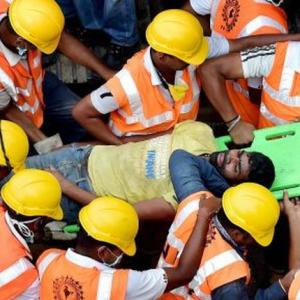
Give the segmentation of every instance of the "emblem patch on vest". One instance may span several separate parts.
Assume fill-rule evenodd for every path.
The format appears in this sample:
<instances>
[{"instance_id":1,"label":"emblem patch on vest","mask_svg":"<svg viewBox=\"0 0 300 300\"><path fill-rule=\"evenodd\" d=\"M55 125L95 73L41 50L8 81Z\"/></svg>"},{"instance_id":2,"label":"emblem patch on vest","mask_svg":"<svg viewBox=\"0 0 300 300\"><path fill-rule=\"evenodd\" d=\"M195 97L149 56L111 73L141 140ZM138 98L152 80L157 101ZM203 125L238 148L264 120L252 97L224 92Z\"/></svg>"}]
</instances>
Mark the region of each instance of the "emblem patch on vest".
<instances>
[{"instance_id":1,"label":"emblem patch on vest","mask_svg":"<svg viewBox=\"0 0 300 300\"><path fill-rule=\"evenodd\" d=\"M222 17L224 22L222 26L221 24L221 29L226 31L229 32L234 28L238 20L240 12L240 5L238 0L226 0L222 13Z\"/></svg>"},{"instance_id":2,"label":"emblem patch on vest","mask_svg":"<svg viewBox=\"0 0 300 300\"><path fill-rule=\"evenodd\" d=\"M83 290L81 285L80 283L69 276L62 276L58 278L56 278L53 282L53 298L57 300L84 300L85 298L83 294Z\"/></svg>"}]
</instances>

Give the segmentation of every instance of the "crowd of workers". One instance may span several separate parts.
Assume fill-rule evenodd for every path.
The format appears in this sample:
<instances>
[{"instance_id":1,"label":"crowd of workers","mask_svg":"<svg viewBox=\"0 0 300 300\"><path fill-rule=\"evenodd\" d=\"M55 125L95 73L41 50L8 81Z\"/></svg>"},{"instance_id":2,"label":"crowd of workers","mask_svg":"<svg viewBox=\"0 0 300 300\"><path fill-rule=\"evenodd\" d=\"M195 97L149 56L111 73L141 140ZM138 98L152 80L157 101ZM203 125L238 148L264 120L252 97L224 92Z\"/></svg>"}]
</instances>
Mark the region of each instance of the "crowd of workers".
<instances>
[{"instance_id":1,"label":"crowd of workers","mask_svg":"<svg viewBox=\"0 0 300 300\"><path fill-rule=\"evenodd\" d=\"M138 38L134 1L0 0L0 188L0 300L59 299L97 299L110 300L129 299L267 300L300 299L300 199L290 197L285 190L280 204L270 190L277 174L272 159L261 152L243 151L240 146L253 142L254 130L300 121L300 9L297 0L189 0L181 8L163 10L152 19L146 30L147 47L137 52L121 67L124 56L137 48ZM280 215L284 215L288 222L289 248L286 272L267 286L257 286L253 292L249 288L255 280L249 260L251 249L267 247L272 243ZM99 75L106 82L82 99L53 74L43 69L42 57L57 50ZM72 18L76 13L85 28L105 30L112 38L108 57L101 59L89 48L65 30L65 18ZM142 236L148 244L155 236L163 235L165 245L151 270L141 266L142 271L129 267L124 256L134 256L140 246L135 239L146 224L153 226L151 234ZM221 117L238 149L218 151L212 128L201 121L201 89ZM44 239L46 225L61 220L66 224L79 224L73 249L62 242L61 249L51 248ZM36 257L30 249L36 242L48 249ZM113 51L121 55L121 61L114 61ZM164 235L162 227L168 225L168 233Z\"/></svg>"}]
</instances>

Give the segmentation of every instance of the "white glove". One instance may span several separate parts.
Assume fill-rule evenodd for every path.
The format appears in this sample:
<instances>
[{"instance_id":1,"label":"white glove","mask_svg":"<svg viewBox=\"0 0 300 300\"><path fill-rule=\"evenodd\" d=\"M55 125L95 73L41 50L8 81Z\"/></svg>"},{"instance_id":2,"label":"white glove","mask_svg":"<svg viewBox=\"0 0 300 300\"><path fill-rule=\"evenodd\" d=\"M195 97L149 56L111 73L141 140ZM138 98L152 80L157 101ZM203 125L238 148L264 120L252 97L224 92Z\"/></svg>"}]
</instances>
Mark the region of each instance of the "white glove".
<instances>
[{"instance_id":1,"label":"white glove","mask_svg":"<svg viewBox=\"0 0 300 300\"><path fill-rule=\"evenodd\" d=\"M50 152L55 149L63 146L63 144L59 134L58 133L54 135L36 143L33 145L38 154L44 154Z\"/></svg>"},{"instance_id":2,"label":"white glove","mask_svg":"<svg viewBox=\"0 0 300 300\"><path fill-rule=\"evenodd\" d=\"M46 224L44 229L45 231L45 235L49 238L53 240L62 240L66 241L73 240L77 238L77 233L67 233L63 231L63 229L67 224L66 222L58 221L53 221L51 222Z\"/></svg>"}]
</instances>

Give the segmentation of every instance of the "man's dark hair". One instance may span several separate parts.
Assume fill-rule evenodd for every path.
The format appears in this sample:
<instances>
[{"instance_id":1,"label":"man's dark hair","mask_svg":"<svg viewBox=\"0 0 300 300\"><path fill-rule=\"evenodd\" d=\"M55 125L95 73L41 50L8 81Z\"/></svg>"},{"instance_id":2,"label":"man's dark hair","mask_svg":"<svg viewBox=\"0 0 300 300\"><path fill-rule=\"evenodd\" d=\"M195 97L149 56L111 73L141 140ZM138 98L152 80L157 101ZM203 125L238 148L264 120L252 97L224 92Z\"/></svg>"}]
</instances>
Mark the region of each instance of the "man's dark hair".
<instances>
[{"instance_id":1,"label":"man's dark hair","mask_svg":"<svg viewBox=\"0 0 300 300\"><path fill-rule=\"evenodd\" d=\"M300 31L300 13L299 0L284 0L281 6L279 7L283 8L287 15L288 29L289 33L299 33Z\"/></svg>"},{"instance_id":2,"label":"man's dark hair","mask_svg":"<svg viewBox=\"0 0 300 300\"><path fill-rule=\"evenodd\" d=\"M250 168L249 172L248 181L260 184L266 187L266 188L270 188L274 181L275 177L275 170L274 165L271 159L267 156L261 153L257 152L248 152L249 156L249 160Z\"/></svg>"},{"instance_id":3,"label":"man's dark hair","mask_svg":"<svg viewBox=\"0 0 300 300\"><path fill-rule=\"evenodd\" d=\"M234 224L229 220L225 213L223 208L222 208L218 211L217 216L217 217L222 226L227 230L230 229L237 229L243 233L248 234L245 230Z\"/></svg>"}]
</instances>

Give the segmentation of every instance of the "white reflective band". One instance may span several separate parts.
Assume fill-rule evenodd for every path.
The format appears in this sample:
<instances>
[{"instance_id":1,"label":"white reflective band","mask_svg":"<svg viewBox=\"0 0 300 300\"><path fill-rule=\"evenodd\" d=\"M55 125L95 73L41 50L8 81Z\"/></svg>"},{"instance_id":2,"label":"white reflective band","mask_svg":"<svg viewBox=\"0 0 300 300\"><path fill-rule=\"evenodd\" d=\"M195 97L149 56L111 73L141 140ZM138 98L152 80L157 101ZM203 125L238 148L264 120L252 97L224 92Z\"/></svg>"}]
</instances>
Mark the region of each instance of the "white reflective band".
<instances>
[{"instance_id":1,"label":"white reflective band","mask_svg":"<svg viewBox=\"0 0 300 300\"><path fill-rule=\"evenodd\" d=\"M194 199L196 200L191 201L186 205L184 207L176 216L176 217L169 231L174 233L179 227L181 227L184 222L193 212L198 211L199 207L199 199Z\"/></svg>"},{"instance_id":2,"label":"white reflective band","mask_svg":"<svg viewBox=\"0 0 300 300\"><path fill-rule=\"evenodd\" d=\"M36 68L40 65L41 61L40 55L37 55L33 60L33 67Z\"/></svg>"},{"instance_id":3,"label":"white reflective band","mask_svg":"<svg viewBox=\"0 0 300 300\"><path fill-rule=\"evenodd\" d=\"M35 101L33 106L31 106L27 103L22 104L24 105L18 105L17 103L17 105L22 112L24 112L28 111L32 114L33 114L39 109L40 105L39 101L37 100Z\"/></svg>"},{"instance_id":4,"label":"white reflective band","mask_svg":"<svg viewBox=\"0 0 300 300\"><path fill-rule=\"evenodd\" d=\"M249 91L245 89L237 82L232 80L233 81L230 81L232 85L234 90L242 94L247 98L249 98Z\"/></svg>"},{"instance_id":5,"label":"white reflective band","mask_svg":"<svg viewBox=\"0 0 300 300\"><path fill-rule=\"evenodd\" d=\"M143 114L142 105L141 99L137 88L133 78L132 77L129 71L124 68L116 74L116 77L118 77L123 88L128 98L132 112L133 115L138 114Z\"/></svg>"},{"instance_id":6,"label":"white reflective band","mask_svg":"<svg viewBox=\"0 0 300 300\"><path fill-rule=\"evenodd\" d=\"M174 248L178 251L176 259L177 258L181 255L181 254L184 248L185 244L172 233L174 232L170 232L167 239L167 244Z\"/></svg>"},{"instance_id":7,"label":"white reflective band","mask_svg":"<svg viewBox=\"0 0 300 300\"><path fill-rule=\"evenodd\" d=\"M105 270L100 273L98 286L97 295L97 300L110 300L111 296L112 286L113 278L115 270L116 269L109 269Z\"/></svg>"},{"instance_id":8,"label":"white reflective band","mask_svg":"<svg viewBox=\"0 0 300 300\"><path fill-rule=\"evenodd\" d=\"M37 87L39 87L40 88L42 84L43 80L43 76L42 72L38 78L37 77L36 83Z\"/></svg>"},{"instance_id":9,"label":"white reflective band","mask_svg":"<svg viewBox=\"0 0 300 300\"><path fill-rule=\"evenodd\" d=\"M49 253L46 257L45 256L42 260L38 265L39 278L40 277L42 279L44 273L47 267L52 263L54 259L60 255L60 254L56 252L51 252L53 253Z\"/></svg>"},{"instance_id":10,"label":"white reflective band","mask_svg":"<svg viewBox=\"0 0 300 300\"><path fill-rule=\"evenodd\" d=\"M296 297L296 299L294 300L300 300L300 291L298 291Z\"/></svg>"},{"instance_id":11,"label":"white reflective band","mask_svg":"<svg viewBox=\"0 0 300 300\"><path fill-rule=\"evenodd\" d=\"M24 273L28 270L34 267L33 266L26 258L22 258L9 267L1 272L0 273L0 288L9 283L10 282L11 282Z\"/></svg>"},{"instance_id":12,"label":"white reflective band","mask_svg":"<svg viewBox=\"0 0 300 300\"><path fill-rule=\"evenodd\" d=\"M171 293L176 295L181 296L186 300L189 299L188 290L186 286L182 286L178 288L172 290Z\"/></svg>"},{"instance_id":13,"label":"white reflective band","mask_svg":"<svg viewBox=\"0 0 300 300\"><path fill-rule=\"evenodd\" d=\"M17 101L17 91L15 87L15 85L11 78L0 68L0 81L1 83L4 87L7 92L14 101Z\"/></svg>"},{"instance_id":14,"label":"white reflective band","mask_svg":"<svg viewBox=\"0 0 300 300\"><path fill-rule=\"evenodd\" d=\"M285 27L275 20L269 17L265 16L257 16L257 17L250 21L243 29L240 33L238 37L243 37L251 35L256 31L263 27L267 26L272 27L277 29L282 33L287 33L287 31L285 28Z\"/></svg>"},{"instance_id":15,"label":"white reflective band","mask_svg":"<svg viewBox=\"0 0 300 300\"><path fill-rule=\"evenodd\" d=\"M197 291L196 287L200 286L204 283L208 276L212 275L212 274L217 272L223 268L232 264L239 261L243 261L243 260L240 256L235 250L231 249L224 252L206 261L198 270L192 281L190 282L189 287L195 291L195 292L197 296Z\"/></svg>"},{"instance_id":16,"label":"white reflective band","mask_svg":"<svg viewBox=\"0 0 300 300\"><path fill-rule=\"evenodd\" d=\"M163 255L161 255L158 262L157 266L158 268L171 267L175 267L171 264L169 264L164 260Z\"/></svg>"},{"instance_id":17,"label":"white reflective band","mask_svg":"<svg viewBox=\"0 0 300 300\"><path fill-rule=\"evenodd\" d=\"M274 124L278 125L282 125L292 123L288 121L278 117L271 113L264 104L265 103L261 103L260 108L260 112L266 119L270 121Z\"/></svg>"},{"instance_id":18,"label":"white reflective band","mask_svg":"<svg viewBox=\"0 0 300 300\"><path fill-rule=\"evenodd\" d=\"M280 90L278 91L274 89L268 84L266 80L264 80L263 83L263 90L274 100L282 104L292 107L300 107L300 96L289 96L290 90Z\"/></svg>"},{"instance_id":19,"label":"white reflective band","mask_svg":"<svg viewBox=\"0 0 300 300\"><path fill-rule=\"evenodd\" d=\"M199 286L197 286L194 291L195 295L197 295L198 298L202 300L209 300L211 299L211 295L205 293L200 290Z\"/></svg>"}]
</instances>

